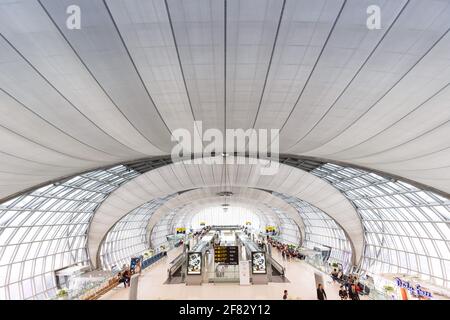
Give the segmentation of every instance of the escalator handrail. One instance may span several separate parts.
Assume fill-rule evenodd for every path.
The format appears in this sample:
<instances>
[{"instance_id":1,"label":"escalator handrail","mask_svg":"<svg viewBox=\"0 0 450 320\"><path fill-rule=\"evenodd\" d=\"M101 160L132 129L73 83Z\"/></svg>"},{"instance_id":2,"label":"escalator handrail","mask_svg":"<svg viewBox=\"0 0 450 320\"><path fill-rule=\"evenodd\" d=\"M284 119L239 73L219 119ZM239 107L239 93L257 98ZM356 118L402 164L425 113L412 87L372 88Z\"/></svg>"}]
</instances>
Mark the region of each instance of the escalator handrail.
<instances>
[{"instance_id":1,"label":"escalator handrail","mask_svg":"<svg viewBox=\"0 0 450 320\"><path fill-rule=\"evenodd\" d=\"M280 271L283 276L285 275L285 267L284 267L271 256L267 256L269 257L269 260L272 266L274 266Z\"/></svg>"},{"instance_id":2,"label":"escalator handrail","mask_svg":"<svg viewBox=\"0 0 450 320\"><path fill-rule=\"evenodd\" d=\"M179 262L177 261L183 258L185 253L183 252L181 253L169 263L172 265L172 264L176 264Z\"/></svg>"},{"instance_id":3,"label":"escalator handrail","mask_svg":"<svg viewBox=\"0 0 450 320\"><path fill-rule=\"evenodd\" d=\"M168 270L169 276L170 278L172 275L183 263L185 255L185 253L183 252L172 261L170 262L170 266Z\"/></svg>"}]
</instances>

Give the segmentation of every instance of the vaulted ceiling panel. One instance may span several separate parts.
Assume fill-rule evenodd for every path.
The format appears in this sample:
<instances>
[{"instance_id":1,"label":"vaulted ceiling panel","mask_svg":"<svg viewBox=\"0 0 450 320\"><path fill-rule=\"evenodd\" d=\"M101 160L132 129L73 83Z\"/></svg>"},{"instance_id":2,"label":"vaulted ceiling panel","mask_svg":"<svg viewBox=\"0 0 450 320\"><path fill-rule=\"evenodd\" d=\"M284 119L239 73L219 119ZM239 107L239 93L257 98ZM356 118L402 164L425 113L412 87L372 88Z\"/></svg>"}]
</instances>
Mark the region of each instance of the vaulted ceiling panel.
<instances>
[{"instance_id":1,"label":"vaulted ceiling panel","mask_svg":"<svg viewBox=\"0 0 450 320\"><path fill-rule=\"evenodd\" d=\"M307 156L318 163L334 161L363 167L418 182L446 193L450 192L449 122L450 44L450 3L446 0L258 0L59 0L2 0L0 4L0 148L1 181L0 200L45 183L97 168L123 163L145 172L154 166L139 163L139 159L170 154L173 144L169 134L179 127L193 134L193 120L203 121L203 128L280 129L280 152L297 156ZM221 182L222 173L192 166L187 177L177 169L178 181L160 181L162 190L178 185ZM367 7L378 4L381 11L381 28L373 30L367 27ZM71 29L66 26L69 5L77 5L81 11L80 29ZM253 174L241 165L227 172L228 182L244 181ZM261 176L249 183L282 183L279 177Z\"/></svg>"}]
</instances>

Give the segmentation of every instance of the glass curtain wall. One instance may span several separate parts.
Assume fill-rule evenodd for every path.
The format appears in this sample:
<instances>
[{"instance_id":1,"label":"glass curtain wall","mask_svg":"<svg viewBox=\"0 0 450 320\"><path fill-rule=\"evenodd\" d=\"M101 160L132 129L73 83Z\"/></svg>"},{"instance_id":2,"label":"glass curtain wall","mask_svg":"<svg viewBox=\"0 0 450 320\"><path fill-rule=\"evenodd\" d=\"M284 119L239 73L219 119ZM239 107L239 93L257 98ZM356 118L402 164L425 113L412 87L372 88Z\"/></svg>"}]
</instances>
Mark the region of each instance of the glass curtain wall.
<instances>
[{"instance_id":1,"label":"glass curtain wall","mask_svg":"<svg viewBox=\"0 0 450 320\"><path fill-rule=\"evenodd\" d=\"M303 242L303 246L312 249L318 246L326 246L331 248L331 251L329 261L340 262L345 270L351 265L351 258L352 252L351 245L346 236L342 228L329 216L321 210L300 199L283 194L274 192L273 194L281 198L295 208L301 217L305 225L305 238Z\"/></svg>"},{"instance_id":2,"label":"glass curtain wall","mask_svg":"<svg viewBox=\"0 0 450 320\"><path fill-rule=\"evenodd\" d=\"M150 240L151 248L156 249L161 246L170 247L169 240L168 242L167 236L175 234L175 227L180 227L174 225L174 219L177 214L185 207L182 206L175 209L168 214L161 218L161 220L155 225L151 231ZM186 212L180 214L179 219L181 220L185 218Z\"/></svg>"},{"instance_id":3,"label":"glass curtain wall","mask_svg":"<svg viewBox=\"0 0 450 320\"><path fill-rule=\"evenodd\" d=\"M44 299L52 296L56 293L55 270L74 265L89 265L86 247L87 233L88 226L95 210L104 199L114 190L123 183L139 174L123 166L117 166L107 170L99 170L80 175L63 182L52 184L22 195L4 203L0 207L0 300L9 299Z\"/></svg>"},{"instance_id":4,"label":"glass curtain wall","mask_svg":"<svg viewBox=\"0 0 450 320\"><path fill-rule=\"evenodd\" d=\"M166 197L154 199L141 206L132 211L115 224L113 228L107 234L101 246L100 253L100 259L102 267L109 270L115 265L120 268L124 264L129 264L132 256L138 255L149 249L149 245L147 233L147 225L149 220L155 211L163 204L175 195L171 195Z\"/></svg>"},{"instance_id":5,"label":"glass curtain wall","mask_svg":"<svg viewBox=\"0 0 450 320\"><path fill-rule=\"evenodd\" d=\"M382 273L406 273L416 275L437 285L450 288L450 201L432 192L422 190L404 182L386 178L364 170L330 164L326 164L310 172L328 181L342 192L355 205L364 225L366 246L361 268L373 274Z\"/></svg>"},{"instance_id":6,"label":"glass curtain wall","mask_svg":"<svg viewBox=\"0 0 450 320\"><path fill-rule=\"evenodd\" d=\"M0 205L0 299L42 299L54 295L56 291L54 271L71 265L88 265L89 261L86 249L86 234L94 211L110 193L127 181L140 174L124 166L117 166L106 170L96 170L23 194ZM326 163L310 172L327 181L342 192L355 205L364 226L366 244L361 268L370 273L404 273L415 274L440 286L450 288L450 200L435 193L423 190L401 181L390 179L368 171ZM332 258L344 264L349 258L350 246L341 228L327 214L299 199L276 194L296 207L305 224L306 238L304 242L305 246L324 245L332 247ZM142 247L144 225L158 203L148 203L146 209L127 217L115 226L107 237L103 253L106 266L125 258L129 251L140 251ZM244 215L235 221L232 213L226 218L215 221L202 218L207 224L244 224L248 218L254 227L263 228L265 224L278 226L286 241L294 242L297 232L279 213L260 215L256 218ZM154 248L167 243L167 235L173 234L176 226L186 226L186 219L193 217L184 213L181 207L162 218L151 233L151 244Z\"/></svg>"},{"instance_id":7,"label":"glass curtain wall","mask_svg":"<svg viewBox=\"0 0 450 320\"><path fill-rule=\"evenodd\" d=\"M280 222L279 227L279 240L285 243L297 246L300 245L302 239L300 233L299 228L293 219L289 217L283 212L277 208L270 208L275 212L279 218Z\"/></svg>"}]
</instances>

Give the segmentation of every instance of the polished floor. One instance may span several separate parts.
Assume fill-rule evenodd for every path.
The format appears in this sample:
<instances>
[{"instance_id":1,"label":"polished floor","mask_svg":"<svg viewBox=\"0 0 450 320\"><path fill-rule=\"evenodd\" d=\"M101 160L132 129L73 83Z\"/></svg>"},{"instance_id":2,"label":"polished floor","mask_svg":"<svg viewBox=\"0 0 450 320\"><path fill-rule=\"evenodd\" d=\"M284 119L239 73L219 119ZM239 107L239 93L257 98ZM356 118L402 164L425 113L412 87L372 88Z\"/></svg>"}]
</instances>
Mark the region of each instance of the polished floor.
<instances>
[{"instance_id":1,"label":"polished floor","mask_svg":"<svg viewBox=\"0 0 450 320\"><path fill-rule=\"evenodd\" d=\"M206 299L217 300L237 299L260 300L266 300L268 299L277 300L281 299L284 290L288 290L288 295L289 299L300 300L316 300L316 294L314 272L319 272L303 261L296 260L283 262L280 255L276 252L274 252L275 259L286 266L286 276L290 282L286 283L270 283L267 285L256 285L242 286L238 284L211 284L205 283L200 286L187 286L184 284L164 284L167 277L167 270L169 262L173 260L177 255L181 253L181 247L170 251L165 259L143 272L139 280L138 293L138 299L149 300L156 300L160 299L169 300L183 299L192 300L202 300ZM323 274L325 290L329 300L334 300L339 299L338 295L339 285L332 283L331 278L327 275ZM103 296L102 299L113 300L117 300L128 299L129 289L119 286Z\"/></svg>"}]
</instances>

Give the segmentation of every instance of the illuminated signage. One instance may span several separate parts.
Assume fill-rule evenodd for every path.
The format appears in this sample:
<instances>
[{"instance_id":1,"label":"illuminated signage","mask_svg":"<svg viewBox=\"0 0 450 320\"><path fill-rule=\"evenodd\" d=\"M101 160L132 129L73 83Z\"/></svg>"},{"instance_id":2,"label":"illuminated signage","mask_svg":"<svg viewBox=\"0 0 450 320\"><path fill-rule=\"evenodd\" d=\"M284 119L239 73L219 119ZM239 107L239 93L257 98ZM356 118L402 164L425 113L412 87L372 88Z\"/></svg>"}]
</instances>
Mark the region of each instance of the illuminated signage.
<instances>
[{"instance_id":1,"label":"illuminated signage","mask_svg":"<svg viewBox=\"0 0 450 320\"><path fill-rule=\"evenodd\" d=\"M176 233L179 234L185 234L186 232L186 228L185 228L179 227L181 228L176 228Z\"/></svg>"},{"instance_id":2,"label":"illuminated signage","mask_svg":"<svg viewBox=\"0 0 450 320\"><path fill-rule=\"evenodd\" d=\"M419 296L429 298L433 297L431 296L433 295L429 292L421 289L421 287L418 283L414 289L414 287L410 285L410 283L399 278L395 278L396 284L396 285L409 291L411 295L415 296Z\"/></svg>"},{"instance_id":3,"label":"illuminated signage","mask_svg":"<svg viewBox=\"0 0 450 320\"><path fill-rule=\"evenodd\" d=\"M188 257L187 274L190 275L200 275L202 270L202 256L200 252L190 252L188 253Z\"/></svg>"},{"instance_id":4,"label":"illuminated signage","mask_svg":"<svg viewBox=\"0 0 450 320\"><path fill-rule=\"evenodd\" d=\"M237 265L239 262L238 246L214 246L214 259L215 263L219 263L231 265Z\"/></svg>"},{"instance_id":5,"label":"illuminated signage","mask_svg":"<svg viewBox=\"0 0 450 320\"><path fill-rule=\"evenodd\" d=\"M265 253L263 252L252 252L252 273L255 274L266 274L266 262Z\"/></svg>"}]
</instances>

